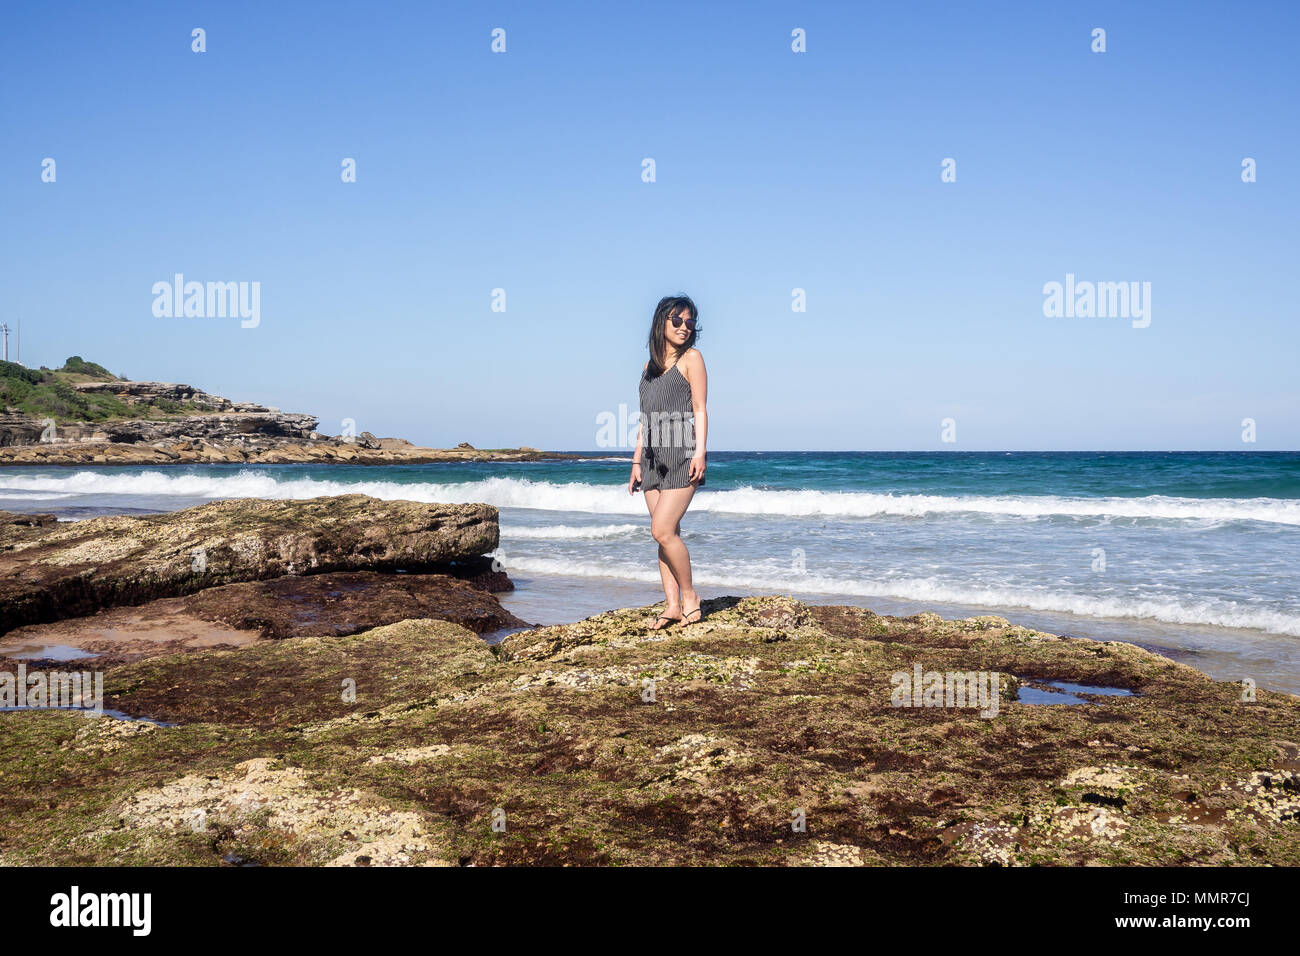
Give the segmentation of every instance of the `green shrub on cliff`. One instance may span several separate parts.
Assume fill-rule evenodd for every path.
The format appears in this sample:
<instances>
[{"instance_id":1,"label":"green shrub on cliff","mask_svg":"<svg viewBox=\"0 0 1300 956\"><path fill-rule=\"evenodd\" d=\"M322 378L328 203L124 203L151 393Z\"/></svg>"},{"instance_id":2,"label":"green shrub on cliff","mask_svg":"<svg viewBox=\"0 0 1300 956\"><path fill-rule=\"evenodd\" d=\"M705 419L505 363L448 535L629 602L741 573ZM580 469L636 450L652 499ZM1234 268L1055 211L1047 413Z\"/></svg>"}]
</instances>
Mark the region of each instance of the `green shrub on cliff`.
<instances>
[{"instance_id":1,"label":"green shrub on cliff","mask_svg":"<svg viewBox=\"0 0 1300 956\"><path fill-rule=\"evenodd\" d=\"M27 368L14 362L0 361L0 382L11 378L31 384L36 384L42 381L43 377L42 373Z\"/></svg>"},{"instance_id":2,"label":"green shrub on cliff","mask_svg":"<svg viewBox=\"0 0 1300 956\"><path fill-rule=\"evenodd\" d=\"M119 378L99 364L85 361L82 357L74 355L69 357L62 368L57 371L79 375L98 380L115 380Z\"/></svg>"},{"instance_id":3,"label":"green shrub on cliff","mask_svg":"<svg viewBox=\"0 0 1300 956\"><path fill-rule=\"evenodd\" d=\"M68 382L57 376L62 372L36 371L11 362L0 362L0 406L8 411L40 418L52 418L57 422L82 421L95 422L136 416L137 412L118 396L85 394L73 389ZM64 367L74 366L74 358L82 367L99 371L76 372L72 374L99 377L100 373L115 378L94 363L86 363L74 355Z\"/></svg>"}]
</instances>

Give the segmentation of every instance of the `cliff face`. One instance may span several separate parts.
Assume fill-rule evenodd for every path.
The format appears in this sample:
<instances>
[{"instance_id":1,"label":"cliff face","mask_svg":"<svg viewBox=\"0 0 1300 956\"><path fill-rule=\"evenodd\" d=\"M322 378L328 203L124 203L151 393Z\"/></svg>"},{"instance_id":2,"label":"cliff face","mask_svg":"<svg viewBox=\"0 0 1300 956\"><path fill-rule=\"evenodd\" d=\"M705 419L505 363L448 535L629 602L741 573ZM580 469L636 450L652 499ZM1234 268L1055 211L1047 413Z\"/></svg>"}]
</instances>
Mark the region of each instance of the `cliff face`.
<instances>
[{"instance_id":1,"label":"cliff face","mask_svg":"<svg viewBox=\"0 0 1300 956\"><path fill-rule=\"evenodd\" d=\"M223 397L209 394L191 386L183 384L146 381L118 381L80 383L70 386L82 394L111 394L122 398L130 405L159 405L165 402L191 403L197 408L218 411L270 412L279 410L252 403L235 403Z\"/></svg>"},{"instance_id":2,"label":"cliff face","mask_svg":"<svg viewBox=\"0 0 1300 956\"><path fill-rule=\"evenodd\" d=\"M66 426L58 430L58 438L67 441L106 441L122 443L149 443L168 440L234 441L264 437L291 439L311 438L318 422L315 416L267 411L190 416L182 419L165 421L131 420L93 425Z\"/></svg>"},{"instance_id":3,"label":"cliff face","mask_svg":"<svg viewBox=\"0 0 1300 956\"><path fill-rule=\"evenodd\" d=\"M129 444L177 441L239 442L261 438L302 439L312 436L318 420L310 415L263 412L192 416L169 420L128 420L98 423L77 423L54 426L51 433L43 422L23 416L0 416L0 446L60 445L111 442Z\"/></svg>"},{"instance_id":4,"label":"cliff face","mask_svg":"<svg viewBox=\"0 0 1300 956\"><path fill-rule=\"evenodd\" d=\"M31 416L11 414L0 414L0 447L19 446L31 445L40 442L42 434L45 430L45 426L41 420Z\"/></svg>"}]
</instances>

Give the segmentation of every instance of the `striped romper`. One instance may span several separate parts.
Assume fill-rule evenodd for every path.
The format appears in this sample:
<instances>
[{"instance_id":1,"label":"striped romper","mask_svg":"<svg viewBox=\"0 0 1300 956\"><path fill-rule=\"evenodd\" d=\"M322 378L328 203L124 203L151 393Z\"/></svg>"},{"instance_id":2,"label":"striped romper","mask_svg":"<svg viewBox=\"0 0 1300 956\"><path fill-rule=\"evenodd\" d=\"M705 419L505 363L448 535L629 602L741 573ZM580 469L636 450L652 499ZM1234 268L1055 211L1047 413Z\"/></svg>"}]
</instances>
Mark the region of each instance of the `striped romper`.
<instances>
[{"instance_id":1,"label":"striped romper","mask_svg":"<svg viewBox=\"0 0 1300 956\"><path fill-rule=\"evenodd\" d=\"M666 490L690 487L689 462L695 451L695 434L691 387L677 365L655 378L649 378L649 365L643 375L639 385L641 418L643 433L642 466L642 491ZM703 486L706 481L700 480L695 487Z\"/></svg>"}]
</instances>

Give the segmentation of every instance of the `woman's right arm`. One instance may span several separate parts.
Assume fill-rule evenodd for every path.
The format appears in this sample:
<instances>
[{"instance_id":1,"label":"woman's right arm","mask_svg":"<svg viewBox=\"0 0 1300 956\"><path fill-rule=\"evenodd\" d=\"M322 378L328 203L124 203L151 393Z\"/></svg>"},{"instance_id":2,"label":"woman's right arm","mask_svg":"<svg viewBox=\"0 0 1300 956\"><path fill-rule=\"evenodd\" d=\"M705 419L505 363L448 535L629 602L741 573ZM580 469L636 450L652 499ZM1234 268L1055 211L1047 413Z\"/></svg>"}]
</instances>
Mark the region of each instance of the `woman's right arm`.
<instances>
[{"instance_id":1,"label":"woman's right arm","mask_svg":"<svg viewBox=\"0 0 1300 956\"><path fill-rule=\"evenodd\" d=\"M643 448L643 435L644 421L639 421L635 450L633 454L632 465L628 486L629 494L634 494L637 486L641 480L641 464ZM646 369L643 365L643 375Z\"/></svg>"},{"instance_id":2,"label":"woman's right arm","mask_svg":"<svg viewBox=\"0 0 1300 956\"><path fill-rule=\"evenodd\" d=\"M636 490L636 486L640 483L641 479L642 435L642 425L639 424L635 450L633 456L632 464L628 487L629 494L634 494Z\"/></svg>"}]
</instances>

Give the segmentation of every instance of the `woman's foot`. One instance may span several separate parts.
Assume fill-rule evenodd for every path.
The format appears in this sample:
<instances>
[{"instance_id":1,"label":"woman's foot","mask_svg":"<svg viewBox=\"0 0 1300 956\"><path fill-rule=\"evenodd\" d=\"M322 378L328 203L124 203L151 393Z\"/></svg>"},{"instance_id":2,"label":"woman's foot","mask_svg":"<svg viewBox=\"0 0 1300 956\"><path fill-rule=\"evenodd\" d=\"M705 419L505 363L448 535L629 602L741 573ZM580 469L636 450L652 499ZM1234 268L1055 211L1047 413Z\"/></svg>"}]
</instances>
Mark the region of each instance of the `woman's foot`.
<instances>
[{"instance_id":1,"label":"woman's foot","mask_svg":"<svg viewBox=\"0 0 1300 956\"><path fill-rule=\"evenodd\" d=\"M685 610L682 619L683 626L695 623L699 623L702 619L702 600L697 593L691 601L683 597L683 606Z\"/></svg>"},{"instance_id":2,"label":"woman's foot","mask_svg":"<svg viewBox=\"0 0 1300 956\"><path fill-rule=\"evenodd\" d=\"M660 630L669 627L674 623L682 620L682 616L680 612L676 614L672 614L667 611L663 614L661 614L649 628L651 630Z\"/></svg>"}]
</instances>

